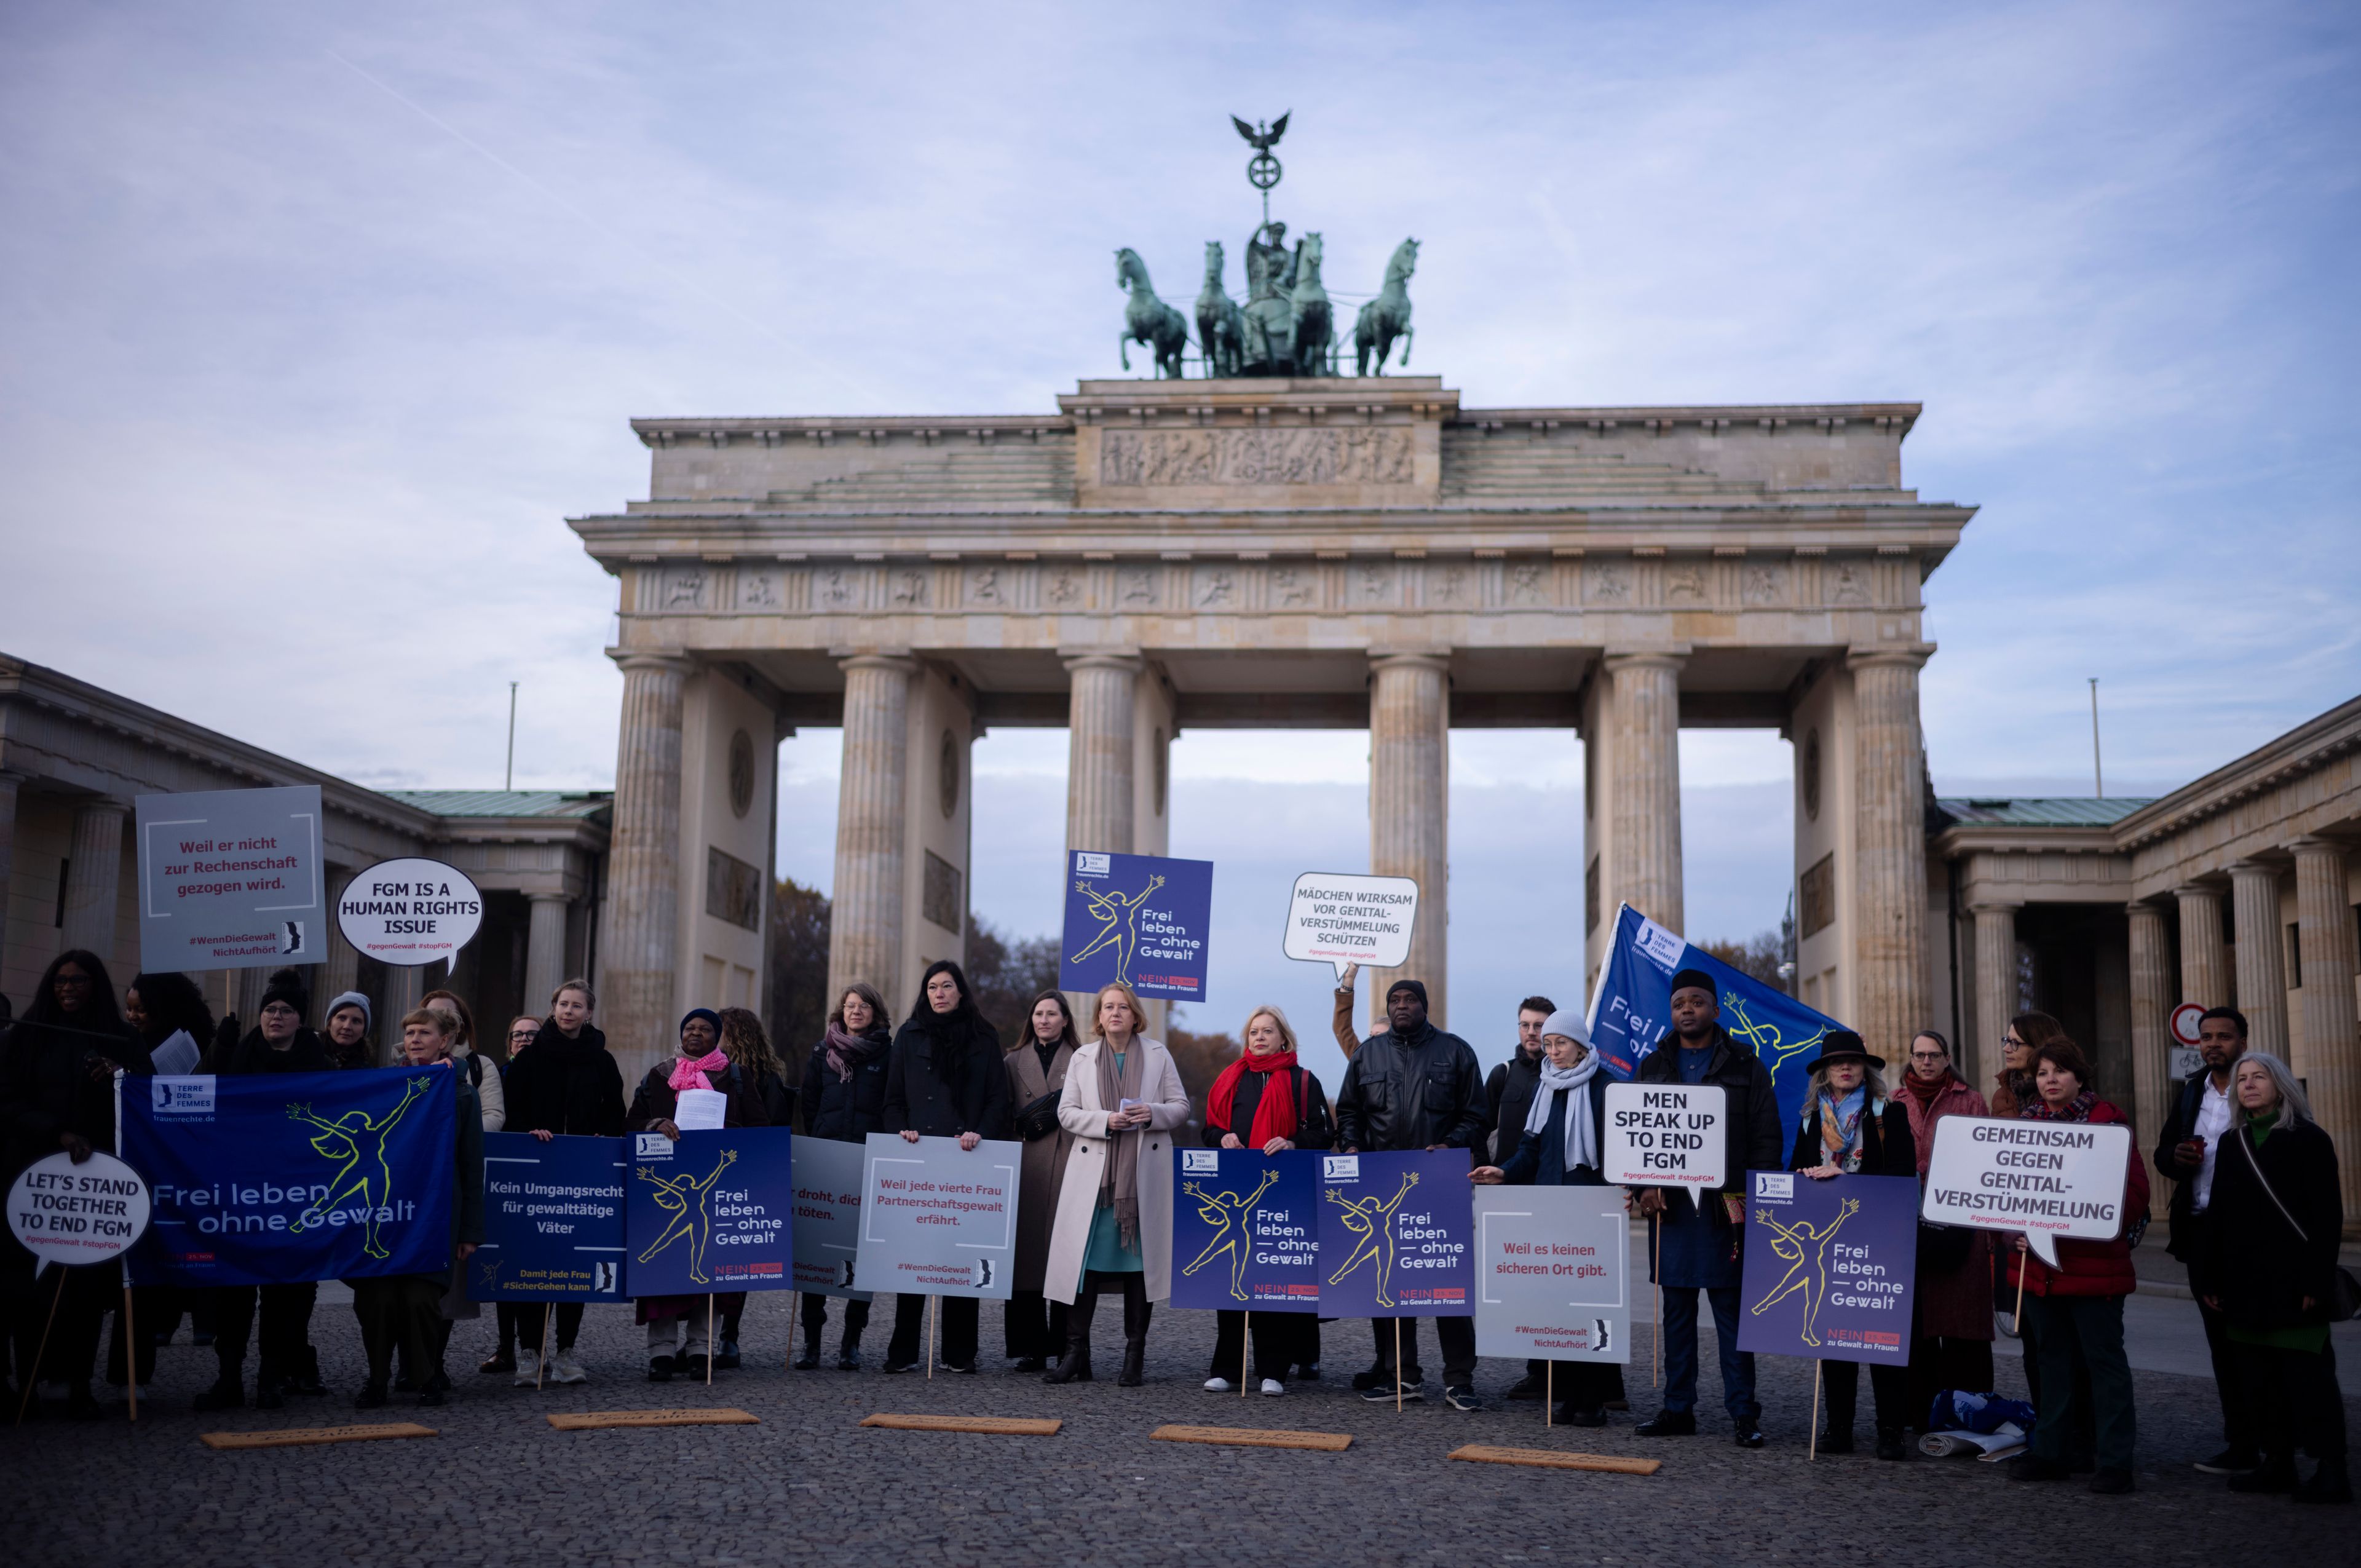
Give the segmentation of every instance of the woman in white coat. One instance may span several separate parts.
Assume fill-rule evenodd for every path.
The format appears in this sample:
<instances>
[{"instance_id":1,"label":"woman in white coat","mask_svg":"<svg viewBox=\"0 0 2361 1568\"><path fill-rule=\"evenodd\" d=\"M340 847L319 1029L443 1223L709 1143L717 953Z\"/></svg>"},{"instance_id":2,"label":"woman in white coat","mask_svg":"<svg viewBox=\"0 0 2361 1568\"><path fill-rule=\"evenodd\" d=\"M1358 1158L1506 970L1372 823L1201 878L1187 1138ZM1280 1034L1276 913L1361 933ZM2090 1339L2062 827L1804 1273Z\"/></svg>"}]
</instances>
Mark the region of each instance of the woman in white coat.
<instances>
[{"instance_id":1,"label":"woman in white coat","mask_svg":"<svg viewBox=\"0 0 2361 1568\"><path fill-rule=\"evenodd\" d=\"M1152 1301L1169 1299L1173 1134L1187 1122L1191 1103L1173 1060L1163 1044L1138 1034L1140 1005L1128 986L1116 981L1101 988L1093 1009L1092 1040L1075 1054L1066 1076L1059 1110L1060 1126L1075 1138L1060 1189L1044 1284L1050 1298L1071 1303L1064 1357L1044 1378L1051 1384L1090 1379L1090 1328L1100 1291L1117 1288L1123 1294L1126 1350L1120 1386L1140 1385Z\"/></svg>"}]
</instances>

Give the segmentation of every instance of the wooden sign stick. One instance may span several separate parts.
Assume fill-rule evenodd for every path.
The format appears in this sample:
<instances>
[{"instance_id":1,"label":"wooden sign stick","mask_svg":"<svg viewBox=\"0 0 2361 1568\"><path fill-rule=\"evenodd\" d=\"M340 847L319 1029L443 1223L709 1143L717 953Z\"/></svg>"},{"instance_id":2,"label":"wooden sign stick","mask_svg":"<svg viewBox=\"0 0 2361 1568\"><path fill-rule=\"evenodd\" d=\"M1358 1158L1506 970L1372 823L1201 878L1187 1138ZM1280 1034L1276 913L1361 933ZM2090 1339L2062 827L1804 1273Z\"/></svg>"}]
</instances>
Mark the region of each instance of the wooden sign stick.
<instances>
[{"instance_id":1,"label":"wooden sign stick","mask_svg":"<svg viewBox=\"0 0 2361 1568\"><path fill-rule=\"evenodd\" d=\"M1400 1321L1398 1316L1393 1321L1394 1352L1396 1366L1397 1414L1401 1412L1403 1402L1403 1386L1400 1355Z\"/></svg>"},{"instance_id":2,"label":"wooden sign stick","mask_svg":"<svg viewBox=\"0 0 2361 1568\"><path fill-rule=\"evenodd\" d=\"M717 1325L714 1315L714 1294L708 1291L708 1345L707 1362L706 1386L710 1387L713 1379L716 1332Z\"/></svg>"},{"instance_id":3,"label":"wooden sign stick","mask_svg":"<svg viewBox=\"0 0 2361 1568\"><path fill-rule=\"evenodd\" d=\"M125 1340L127 1370L126 1386L130 1421L136 1423L137 1417L137 1365L136 1329L132 1288L126 1278L124 1286L123 1332Z\"/></svg>"},{"instance_id":4,"label":"wooden sign stick","mask_svg":"<svg viewBox=\"0 0 2361 1568\"><path fill-rule=\"evenodd\" d=\"M1811 1414L1807 1449L1807 1462L1816 1460L1817 1442L1824 1370L1824 1363L1816 1357L1813 1410Z\"/></svg>"},{"instance_id":5,"label":"wooden sign stick","mask_svg":"<svg viewBox=\"0 0 2361 1568\"><path fill-rule=\"evenodd\" d=\"M543 1389L552 1346L552 1319L554 1312L554 1301L544 1302L544 1320L540 1338L539 1353L536 1358L536 1391Z\"/></svg>"},{"instance_id":6,"label":"wooden sign stick","mask_svg":"<svg viewBox=\"0 0 2361 1568\"><path fill-rule=\"evenodd\" d=\"M52 1265L58 1271L58 1285L31 1366L23 1372L24 1392L14 1424L21 1425L27 1409L38 1387L39 1371L46 1350L47 1343L65 1284L66 1272L64 1265Z\"/></svg>"},{"instance_id":7,"label":"wooden sign stick","mask_svg":"<svg viewBox=\"0 0 2361 1568\"><path fill-rule=\"evenodd\" d=\"M1554 1426L1554 1361L1545 1361L1545 1429Z\"/></svg>"},{"instance_id":8,"label":"wooden sign stick","mask_svg":"<svg viewBox=\"0 0 2361 1568\"><path fill-rule=\"evenodd\" d=\"M790 1291L790 1316L787 1346L784 1360L784 1369L792 1369L796 1333L799 1320L799 1302L800 1291Z\"/></svg>"},{"instance_id":9,"label":"wooden sign stick","mask_svg":"<svg viewBox=\"0 0 2361 1568\"><path fill-rule=\"evenodd\" d=\"M1250 1309L1242 1314L1241 1377L1239 1383L1239 1391L1242 1398L1247 1395L1248 1362L1251 1339L1251 1313Z\"/></svg>"},{"instance_id":10,"label":"wooden sign stick","mask_svg":"<svg viewBox=\"0 0 2361 1568\"><path fill-rule=\"evenodd\" d=\"M1651 1227L1653 1233L1655 1265L1652 1272L1654 1284L1654 1321L1652 1351L1652 1387L1660 1387L1662 1372L1662 1336L1663 1331L1661 1275L1662 1218L1659 1214L1656 1223Z\"/></svg>"},{"instance_id":11,"label":"wooden sign stick","mask_svg":"<svg viewBox=\"0 0 2361 1568\"><path fill-rule=\"evenodd\" d=\"M939 1297L931 1295L928 1299L927 1327L927 1347L928 1360L926 1376L930 1381L934 1374L936 1318Z\"/></svg>"}]
</instances>

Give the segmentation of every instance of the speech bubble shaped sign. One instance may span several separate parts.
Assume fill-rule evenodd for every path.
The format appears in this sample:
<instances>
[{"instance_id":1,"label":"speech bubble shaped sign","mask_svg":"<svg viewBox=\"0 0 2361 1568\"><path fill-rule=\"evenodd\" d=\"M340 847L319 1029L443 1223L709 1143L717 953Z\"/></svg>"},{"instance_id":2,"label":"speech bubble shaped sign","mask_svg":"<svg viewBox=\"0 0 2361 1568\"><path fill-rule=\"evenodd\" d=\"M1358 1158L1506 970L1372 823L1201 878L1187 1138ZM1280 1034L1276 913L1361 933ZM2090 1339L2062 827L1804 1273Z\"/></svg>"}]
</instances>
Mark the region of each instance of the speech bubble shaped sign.
<instances>
[{"instance_id":1,"label":"speech bubble shaped sign","mask_svg":"<svg viewBox=\"0 0 2361 1568\"><path fill-rule=\"evenodd\" d=\"M1414 878L1307 872L1297 877L1290 896L1283 948L1289 959L1331 962L1340 981L1348 965L1395 968L1406 961L1417 911L1419 890Z\"/></svg>"},{"instance_id":2,"label":"speech bubble shaped sign","mask_svg":"<svg viewBox=\"0 0 2361 1568\"><path fill-rule=\"evenodd\" d=\"M2031 1252L2054 1269L2060 1266L2055 1245L2059 1238L2110 1240L2121 1234L2132 1132L2126 1124L1947 1116L1938 1122L1921 1209L1922 1219L1935 1223L2025 1234Z\"/></svg>"},{"instance_id":3,"label":"speech bubble shaped sign","mask_svg":"<svg viewBox=\"0 0 2361 1568\"><path fill-rule=\"evenodd\" d=\"M79 1165L62 1151L36 1161L18 1176L6 1197L6 1213L10 1231L40 1262L81 1266L109 1260L131 1246L146 1232L150 1217L150 1196L147 1183L130 1166L105 1153L93 1152Z\"/></svg>"}]
</instances>

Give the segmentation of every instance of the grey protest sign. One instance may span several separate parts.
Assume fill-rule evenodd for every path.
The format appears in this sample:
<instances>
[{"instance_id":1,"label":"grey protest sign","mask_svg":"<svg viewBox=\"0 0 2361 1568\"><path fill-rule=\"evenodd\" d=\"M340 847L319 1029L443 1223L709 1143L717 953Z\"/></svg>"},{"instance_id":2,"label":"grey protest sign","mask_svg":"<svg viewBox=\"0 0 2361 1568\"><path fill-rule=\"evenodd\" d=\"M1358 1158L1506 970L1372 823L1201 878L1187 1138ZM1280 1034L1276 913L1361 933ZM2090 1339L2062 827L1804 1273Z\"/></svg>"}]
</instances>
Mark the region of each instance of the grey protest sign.
<instances>
[{"instance_id":1,"label":"grey protest sign","mask_svg":"<svg viewBox=\"0 0 2361 1568\"><path fill-rule=\"evenodd\" d=\"M861 1145L802 1135L791 1144L794 1197L792 1223L793 1285L799 1291L867 1301L871 1293L856 1287L860 1199L865 1152Z\"/></svg>"},{"instance_id":2,"label":"grey protest sign","mask_svg":"<svg viewBox=\"0 0 2361 1568\"><path fill-rule=\"evenodd\" d=\"M1628 1363L1630 1317L1628 1223L1621 1190L1614 1187L1476 1187L1472 1202L1477 1244L1477 1345L1479 1355Z\"/></svg>"},{"instance_id":3,"label":"grey protest sign","mask_svg":"<svg viewBox=\"0 0 2361 1568\"><path fill-rule=\"evenodd\" d=\"M897 1135L870 1134L866 1139L857 1274L861 1285L873 1291L1005 1299L1012 1295L1021 1143L982 1140L972 1151L962 1150L957 1138L928 1136L913 1144Z\"/></svg>"},{"instance_id":4,"label":"grey protest sign","mask_svg":"<svg viewBox=\"0 0 2361 1568\"><path fill-rule=\"evenodd\" d=\"M136 802L142 969L152 970L196 970L318 963L327 956L321 841L322 792L314 785L138 796Z\"/></svg>"}]
</instances>

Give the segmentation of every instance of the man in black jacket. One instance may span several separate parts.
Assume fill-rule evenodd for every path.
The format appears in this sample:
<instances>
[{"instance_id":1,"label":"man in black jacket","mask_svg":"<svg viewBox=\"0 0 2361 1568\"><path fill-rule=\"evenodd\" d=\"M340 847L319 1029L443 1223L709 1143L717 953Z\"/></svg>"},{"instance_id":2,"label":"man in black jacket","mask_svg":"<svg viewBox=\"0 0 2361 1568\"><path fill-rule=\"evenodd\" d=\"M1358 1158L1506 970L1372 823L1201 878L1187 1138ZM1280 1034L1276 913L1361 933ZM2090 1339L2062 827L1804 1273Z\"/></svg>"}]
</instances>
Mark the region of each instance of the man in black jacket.
<instances>
[{"instance_id":1,"label":"man in black jacket","mask_svg":"<svg viewBox=\"0 0 2361 1568\"><path fill-rule=\"evenodd\" d=\"M1416 980L1397 981L1386 995L1389 1029L1363 1040L1347 1066L1336 1101L1337 1146L1344 1153L1473 1148L1484 1134L1488 1111L1479 1065L1467 1043L1428 1022L1425 987ZM1476 1355L1473 1317L1439 1317L1436 1331L1444 1360L1444 1398L1455 1409L1471 1410L1482 1408L1473 1387ZM1395 1398L1394 1328L1392 1320L1373 1319L1377 1363L1351 1381L1373 1403ZM1416 1359L1416 1318L1401 1321L1404 1398L1423 1398Z\"/></svg>"},{"instance_id":2,"label":"man in black jacket","mask_svg":"<svg viewBox=\"0 0 2361 1568\"><path fill-rule=\"evenodd\" d=\"M1543 1023L1558 1010L1553 1001L1535 994L1520 1003L1517 1016L1518 1042L1510 1060L1493 1068L1486 1081L1489 1153L1484 1163L1503 1167L1515 1156L1539 1081ZM1544 1398L1548 1381L1543 1361L1531 1358L1527 1363L1527 1375L1505 1391L1509 1399L1539 1401Z\"/></svg>"},{"instance_id":3,"label":"man in black jacket","mask_svg":"<svg viewBox=\"0 0 2361 1568\"><path fill-rule=\"evenodd\" d=\"M2220 1288L2200 1282L2204 1236L2218 1142L2232 1125L2231 1080L2237 1058L2246 1051L2246 1020L2235 1008L2217 1007L2206 1011L2200 1020L2198 1049L2203 1065L2178 1088L2153 1157L2158 1173L2176 1183L2170 1201L2169 1254L2184 1263L2205 1333L2223 1412L2225 1449L2195 1465L2202 1473L2235 1475L2254 1472L2261 1464L2257 1414L2239 1377L2240 1360L2230 1341L2225 1318L2204 1301Z\"/></svg>"},{"instance_id":4,"label":"man in black jacket","mask_svg":"<svg viewBox=\"0 0 2361 1568\"><path fill-rule=\"evenodd\" d=\"M1719 1087L1724 1091L1725 1180L1719 1189L1691 1196L1686 1190L1653 1188L1641 1190L1640 1211L1651 1218L1651 1275L1663 1286L1665 1395L1661 1412L1634 1430L1642 1436L1693 1436L1698 1368L1697 1291L1705 1290L1714 1315L1725 1400L1739 1447L1763 1447L1753 1355L1737 1351L1744 1201L1751 1169L1782 1169L1785 1151L1772 1073L1719 1025L1714 981L1694 968L1674 976L1670 1005L1673 1027L1640 1062L1635 1082Z\"/></svg>"}]
</instances>

